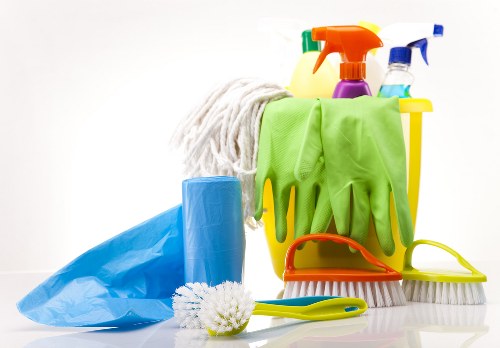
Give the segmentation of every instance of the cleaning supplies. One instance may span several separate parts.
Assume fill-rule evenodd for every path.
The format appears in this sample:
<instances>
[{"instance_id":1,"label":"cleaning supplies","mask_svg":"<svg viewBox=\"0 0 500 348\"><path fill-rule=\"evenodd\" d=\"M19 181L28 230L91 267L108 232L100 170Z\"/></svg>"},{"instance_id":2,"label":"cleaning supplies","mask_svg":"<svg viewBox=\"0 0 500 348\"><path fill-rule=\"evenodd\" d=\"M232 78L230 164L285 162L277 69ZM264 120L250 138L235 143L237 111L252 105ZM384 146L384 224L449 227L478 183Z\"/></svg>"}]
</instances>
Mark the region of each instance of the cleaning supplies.
<instances>
[{"instance_id":1,"label":"cleaning supplies","mask_svg":"<svg viewBox=\"0 0 500 348\"><path fill-rule=\"evenodd\" d=\"M218 176L214 177L203 177L184 180L182 185L184 233L184 270L186 282L205 282L211 285L216 285L228 280L240 282L242 278L245 247L245 239L241 204L242 200L240 183L237 178L228 176Z\"/></svg>"},{"instance_id":2,"label":"cleaning supplies","mask_svg":"<svg viewBox=\"0 0 500 348\"><path fill-rule=\"evenodd\" d=\"M312 40L312 35L311 30L306 30L302 32L302 47L303 53L293 73L288 89L295 97L304 98L328 98L332 96L335 87L339 79L339 72L326 60L317 71L313 74L313 69L320 53L320 42Z\"/></svg>"},{"instance_id":3,"label":"cleaning supplies","mask_svg":"<svg viewBox=\"0 0 500 348\"><path fill-rule=\"evenodd\" d=\"M313 299L291 300L279 300L255 302L241 284L233 282L227 282L217 286L207 294L201 303L199 315L200 319L211 336L230 336L242 332L246 327L252 314L257 315L265 315L299 319L304 320L327 320L342 319L360 315L366 311L367 307L366 302L358 298L333 298L322 300Z\"/></svg>"},{"instance_id":4,"label":"cleaning supplies","mask_svg":"<svg viewBox=\"0 0 500 348\"><path fill-rule=\"evenodd\" d=\"M428 65L427 54L428 40L433 37L439 37L443 36L443 26L431 23L397 23L384 28L378 33L386 45L391 46L388 70L378 94L379 97L387 97L396 96L400 98L410 98L410 88L414 80L413 75L408 71L411 64L412 48L419 48L424 62Z\"/></svg>"},{"instance_id":5,"label":"cleaning supplies","mask_svg":"<svg viewBox=\"0 0 500 348\"><path fill-rule=\"evenodd\" d=\"M325 45L321 53L318 58L313 72L317 71L324 61L327 55L334 52L339 52L341 57L342 62L340 65L340 81L335 88L333 98L353 98L364 95L371 95L368 84L364 80L366 76L366 66L365 62L367 52L372 48L382 47L382 42L378 36L368 29L358 26L329 26L327 27L318 27L312 29L312 39L318 41L318 40L325 41Z\"/></svg>"},{"instance_id":6,"label":"cleaning supplies","mask_svg":"<svg viewBox=\"0 0 500 348\"><path fill-rule=\"evenodd\" d=\"M445 245L434 241L426 240L417 240L407 250L405 256L405 266L403 270L403 287L407 300L418 302L425 302L441 304L454 304L461 305L484 304L486 300L482 283L487 281L487 277L476 269L459 254L451 248ZM422 271L415 269L412 265L412 255L415 247L419 245L431 245L442 249L454 256L461 265L472 273L432 271Z\"/></svg>"},{"instance_id":7,"label":"cleaning supplies","mask_svg":"<svg viewBox=\"0 0 500 348\"><path fill-rule=\"evenodd\" d=\"M395 248L391 225L390 202L391 191L394 199L401 241L405 246L409 246L413 240L413 229L407 193L406 162L406 154L399 110L398 98L385 99L363 96L355 99L321 99L310 113L308 124L295 167L295 176L298 181L306 180L310 173L323 164L317 161L323 155L328 186L328 190L336 228L339 234L349 236L361 244L366 242L369 230L370 215L372 215L380 246L386 255L393 255Z\"/></svg>"},{"instance_id":8,"label":"cleaning supplies","mask_svg":"<svg viewBox=\"0 0 500 348\"><path fill-rule=\"evenodd\" d=\"M183 226L182 206L178 205L118 235L87 251L54 274L24 297L18 304L19 311L28 318L39 323L54 326L123 327L166 320L173 316L172 302L171 297L176 288L184 284Z\"/></svg>"},{"instance_id":9,"label":"cleaning supplies","mask_svg":"<svg viewBox=\"0 0 500 348\"><path fill-rule=\"evenodd\" d=\"M332 215L324 171L324 167L319 166L312 171L310 177L300 183L294 176L294 166L300 150L300 139L304 138L307 121L307 116L315 105L320 103L317 99L286 98L267 105L263 115L259 142L257 171L255 180L256 220L260 220L264 211L263 207L264 193L266 182L270 181L272 188L275 234L268 237L282 243L288 235L287 217L294 213L294 238L308 233L325 231L330 223ZM295 204L289 207L292 194L295 200Z\"/></svg>"},{"instance_id":10,"label":"cleaning supplies","mask_svg":"<svg viewBox=\"0 0 500 348\"><path fill-rule=\"evenodd\" d=\"M323 234L313 234L301 237L295 240L288 250L285 262L285 271L283 277L285 284L284 298L290 298L306 296L329 296L356 297L364 299L370 307L386 307L402 305L406 303L404 294L398 280L402 279L401 274L397 272L376 258L358 243L349 238L333 234L321 233ZM350 248L360 251L361 255L371 264L383 269L374 271L363 269L322 268L312 268L296 269L294 263L296 250L299 245L311 240L324 241L331 241L338 243L347 244Z\"/></svg>"},{"instance_id":11,"label":"cleaning supplies","mask_svg":"<svg viewBox=\"0 0 500 348\"><path fill-rule=\"evenodd\" d=\"M254 211L254 187L260 126L262 114L268 102L292 96L284 88L276 84L258 79L246 78L238 78L223 84L214 89L178 126L171 140L171 144L183 150L184 163L186 176L190 178L194 177L224 175L237 177L241 182L242 188L243 206L245 222L252 226Z\"/></svg>"}]
</instances>

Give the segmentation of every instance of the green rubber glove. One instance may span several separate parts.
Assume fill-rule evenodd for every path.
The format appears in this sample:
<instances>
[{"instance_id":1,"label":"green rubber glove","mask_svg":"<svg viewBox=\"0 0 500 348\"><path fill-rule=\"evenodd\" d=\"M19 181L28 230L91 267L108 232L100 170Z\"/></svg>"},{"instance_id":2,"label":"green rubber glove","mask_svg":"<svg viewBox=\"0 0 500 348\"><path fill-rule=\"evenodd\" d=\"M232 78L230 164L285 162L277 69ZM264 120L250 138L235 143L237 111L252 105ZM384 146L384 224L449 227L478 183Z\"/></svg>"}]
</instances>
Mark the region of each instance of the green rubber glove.
<instances>
[{"instance_id":1,"label":"green rubber glove","mask_svg":"<svg viewBox=\"0 0 500 348\"><path fill-rule=\"evenodd\" d=\"M385 255L392 255L396 249L392 235L390 215L390 193L393 193L402 245L409 246L413 240L413 226L410 213L407 193L406 154L398 98L379 98L364 96L353 99L321 99L321 103L313 108L309 117L306 133L295 168L295 175L298 180L307 180L318 164L320 157L324 156L329 194L335 222L338 233L349 236L363 245L368 235L370 214L372 214L379 243Z\"/></svg>"},{"instance_id":2,"label":"green rubber glove","mask_svg":"<svg viewBox=\"0 0 500 348\"><path fill-rule=\"evenodd\" d=\"M295 179L294 172L295 165L306 128L310 111L315 105L319 105L319 99L286 98L268 103L263 114L259 139L255 193L256 208L255 219L260 220L263 210L263 197L264 185L267 179L271 180L273 194L276 232L276 237L279 242L285 241L287 234L287 215L291 188L295 186L295 203L294 234L295 238L310 233L325 232L331 220L332 215L325 175L324 165L318 165L310 173L307 179L300 182Z\"/></svg>"}]
</instances>

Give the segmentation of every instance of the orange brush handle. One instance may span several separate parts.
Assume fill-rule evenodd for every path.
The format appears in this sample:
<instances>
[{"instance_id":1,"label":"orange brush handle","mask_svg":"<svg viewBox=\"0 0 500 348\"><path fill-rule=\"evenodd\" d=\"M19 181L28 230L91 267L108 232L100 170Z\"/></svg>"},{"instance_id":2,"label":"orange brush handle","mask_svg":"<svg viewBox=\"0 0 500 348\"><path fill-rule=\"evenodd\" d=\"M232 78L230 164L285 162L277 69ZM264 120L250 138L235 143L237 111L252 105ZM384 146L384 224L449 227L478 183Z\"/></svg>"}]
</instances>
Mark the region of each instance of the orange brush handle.
<instances>
[{"instance_id":1,"label":"orange brush handle","mask_svg":"<svg viewBox=\"0 0 500 348\"><path fill-rule=\"evenodd\" d=\"M378 259L365 248L355 241L349 238L335 234L325 233L320 234L312 234L303 236L298 238L292 243L287 251L285 262L285 277L292 281L292 278L300 278L307 275L312 280L327 280L332 277L337 279L348 280L355 278L359 280L397 280L402 279L402 275ZM311 240L326 241L331 241L340 244L347 244L352 248L358 250L366 261L378 267L382 268L385 272L380 272L355 269L351 270L341 269L333 269L323 268L304 270L296 269L294 263L296 248L303 243Z\"/></svg>"}]
</instances>

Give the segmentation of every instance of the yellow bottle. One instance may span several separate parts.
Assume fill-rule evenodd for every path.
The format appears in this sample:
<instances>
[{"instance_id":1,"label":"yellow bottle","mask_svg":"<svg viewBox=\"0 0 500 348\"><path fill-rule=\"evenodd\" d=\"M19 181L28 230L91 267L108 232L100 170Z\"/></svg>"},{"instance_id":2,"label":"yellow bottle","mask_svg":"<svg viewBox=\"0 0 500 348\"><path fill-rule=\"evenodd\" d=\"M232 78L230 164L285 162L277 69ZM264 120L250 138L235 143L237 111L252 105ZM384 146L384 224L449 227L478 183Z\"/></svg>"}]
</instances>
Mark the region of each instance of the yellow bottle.
<instances>
[{"instance_id":1,"label":"yellow bottle","mask_svg":"<svg viewBox=\"0 0 500 348\"><path fill-rule=\"evenodd\" d=\"M313 75L313 70L321 50L319 41L312 41L311 30L307 30L302 33L302 41L303 53L293 73L288 89L295 97L304 98L331 98L336 85L339 80L339 71L332 66L328 61L325 61L317 71Z\"/></svg>"}]
</instances>

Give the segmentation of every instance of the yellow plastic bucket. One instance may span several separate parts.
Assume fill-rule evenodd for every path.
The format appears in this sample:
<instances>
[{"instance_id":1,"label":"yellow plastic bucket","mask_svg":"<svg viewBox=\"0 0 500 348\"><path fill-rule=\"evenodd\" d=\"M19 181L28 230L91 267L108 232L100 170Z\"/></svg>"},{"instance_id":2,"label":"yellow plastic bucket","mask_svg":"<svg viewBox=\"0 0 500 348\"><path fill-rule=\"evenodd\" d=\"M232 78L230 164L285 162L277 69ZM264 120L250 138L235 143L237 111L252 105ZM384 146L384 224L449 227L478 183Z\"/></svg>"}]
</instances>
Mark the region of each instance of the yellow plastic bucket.
<instances>
[{"instance_id":1,"label":"yellow plastic bucket","mask_svg":"<svg viewBox=\"0 0 500 348\"><path fill-rule=\"evenodd\" d=\"M408 194L411 214L414 226L417 213L420 177L421 149L422 113L432 111L432 103L426 99L407 98L409 99L400 99L400 105L407 155L408 185ZM295 253L295 265L299 268L324 267L332 266L350 268L375 268L367 263L359 253L353 254L345 246L334 243L307 243L303 249ZM275 273L281 280L283 273L286 252L294 239L294 213L295 201L293 187L291 193L287 218L287 238L282 244L276 240L275 233L274 207L270 180L267 180L264 190L264 208L263 217L265 234ZM405 248L400 241L393 201L391 196L391 213L392 231L396 247L395 253L389 257L385 255L379 246L373 225L371 221L368 238L365 247L380 260L399 272L403 269ZM333 222L327 231L335 233L335 226Z\"/></svg>"}]
</instances>

